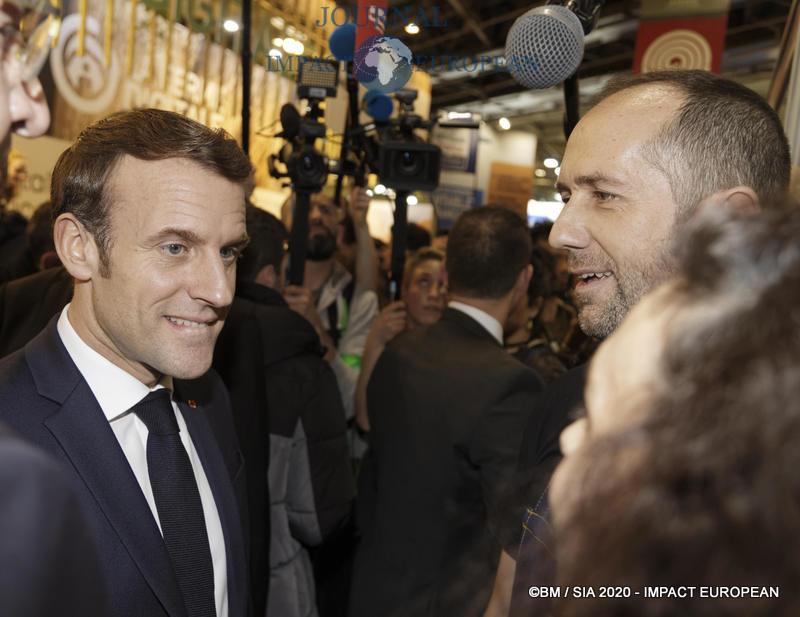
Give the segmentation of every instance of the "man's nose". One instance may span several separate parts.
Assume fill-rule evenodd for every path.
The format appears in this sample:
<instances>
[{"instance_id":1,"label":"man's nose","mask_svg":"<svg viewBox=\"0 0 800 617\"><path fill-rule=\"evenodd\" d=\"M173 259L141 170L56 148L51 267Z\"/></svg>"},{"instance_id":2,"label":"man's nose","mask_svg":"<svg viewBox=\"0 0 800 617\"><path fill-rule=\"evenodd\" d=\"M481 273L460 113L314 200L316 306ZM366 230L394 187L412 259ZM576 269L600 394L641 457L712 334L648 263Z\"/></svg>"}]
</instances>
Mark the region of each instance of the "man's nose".
<instances>
[{"instance_id":1,"label":"man's nose","mask_svg":"<svg viewBox=\"0 0 800 617\"><path fill-rule=\"evenodd\" d=\"M202 264L197 264L195 282L190 291L193 298L216 308L226 308L232 303L235 289L235 270L231 265L223 261L218 253L204 260Z\"/></svg>"},{"instance_id":2,"label":"man's nose","mask_svg":"<svg viewBox=\"0 0 800 617\"><path fill-rule=\"evenodd\" d=\"M23 137L35 137L44 134L48 129L50 122L50 115L43 89L37 77L24 81L16 80L9 92L9 115L12 125L12 130Z\"/></svg>"},{"instance_id":3,"label":"man's nose","mask_svg":"<svg viewBox=\"0 0 800 617\"><path fill-rule=\"evenodd\" d=\"M554 223L549 236L549 244L556 249L562 249L573 250L586 248L591 243L591 236L586 227L585 213L574 196L564 207Z\"/></svg>"}]
</instances>

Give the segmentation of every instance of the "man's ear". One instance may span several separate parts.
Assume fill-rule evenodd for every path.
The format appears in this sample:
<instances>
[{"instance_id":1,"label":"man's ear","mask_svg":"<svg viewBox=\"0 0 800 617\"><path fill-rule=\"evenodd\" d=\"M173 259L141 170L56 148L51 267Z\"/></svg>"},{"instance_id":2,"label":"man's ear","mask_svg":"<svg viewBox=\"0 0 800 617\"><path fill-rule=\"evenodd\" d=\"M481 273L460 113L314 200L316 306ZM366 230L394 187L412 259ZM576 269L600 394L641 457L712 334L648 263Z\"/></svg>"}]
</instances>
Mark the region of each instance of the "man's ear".
<instances>
[{"instance_id":1,"label":"man's ear","mask_svg":"<svg viewBox=\"0 0 800 617\"><path fill-rule=\"evenodd\" d=\"M740 216L749 216L757 213L761 211L761 206L758 196L752 188L744 185L740 185L728 189L724 189L716 192L703 199L698 209L698 213L702 213L711 209L722 208L727 210L733 214Z\"/></svg>"},{"instance_id":2,"label":"man's ear","mask_svg":"<svg viewBox=\"0 0 800 617\"><path fill-rule=\"evenodd\" d=\"M64 213L57 218L54 225L54 244L59 258L66 269L74 278L80 281L88 281L100 271L99 251L92 234L88 232L80 221L72 213Z\"/></svg>"}]
</instances>

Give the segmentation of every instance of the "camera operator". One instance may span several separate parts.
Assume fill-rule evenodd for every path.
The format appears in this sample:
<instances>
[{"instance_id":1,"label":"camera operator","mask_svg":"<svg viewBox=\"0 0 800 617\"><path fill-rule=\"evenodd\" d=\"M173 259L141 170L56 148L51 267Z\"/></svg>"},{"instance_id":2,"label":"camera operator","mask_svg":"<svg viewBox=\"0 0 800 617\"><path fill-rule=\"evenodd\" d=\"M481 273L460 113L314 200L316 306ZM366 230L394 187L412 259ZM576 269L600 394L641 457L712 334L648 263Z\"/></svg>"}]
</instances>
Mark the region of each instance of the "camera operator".
<instances>
[{"instance_id":1,"label":"camera operator","mask_svg":"<svg viewBox=\"0 0 800 617\"><path fill-rule=\"evenodd\" d=\"M343 237L343 210L331 198L319 192L310 196L309 229L303 286L289 285L284 290L284 296L289 306L307 319L314 327L327 351L325 358L335 373L349 424L354 416L354 394L366 338L378 313L378 300L373 288L369 284L370 276L365 267L369 259L362 259L363 247L372 247L366 223L366 214L370 199L362 187L354 187L351 191L349 209L356 231L359 255L356 260L356 278L333 257ZM353 446L351 452L359 459L363 450L362 446ZM371 256L371 268L375 268L375 259Z\"/></svg>"}]
</instances>

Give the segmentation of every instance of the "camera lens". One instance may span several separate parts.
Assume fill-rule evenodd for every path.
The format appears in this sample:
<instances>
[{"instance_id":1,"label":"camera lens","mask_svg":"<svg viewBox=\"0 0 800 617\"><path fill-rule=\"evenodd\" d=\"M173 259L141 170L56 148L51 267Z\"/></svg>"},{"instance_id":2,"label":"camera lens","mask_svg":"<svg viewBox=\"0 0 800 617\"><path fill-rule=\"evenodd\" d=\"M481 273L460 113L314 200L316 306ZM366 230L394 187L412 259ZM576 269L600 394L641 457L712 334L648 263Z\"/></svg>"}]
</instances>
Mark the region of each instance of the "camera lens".
<instances>
[{"instance_id":1,"label":"camera lens","mask_svg":"<svg viewBox=\"0 0 800 617\"><path fill-rule=\"evenodd\" d=\"M302 168L306 171L311 171L314 167L314 158L310 155L306 154L302 156L301 162Z\"/></svg>"},{"instance_id":2,"label":"camera lens","mask_svg":"<svg viewBox=\"0 0 800 617\"><path fill-rule=\"evenodd\" d=\"M403 175L417 175L421 170L421 160L417 153L412 151L403 151L400 156L400 170Z\"/></svg>"}]
</instances>

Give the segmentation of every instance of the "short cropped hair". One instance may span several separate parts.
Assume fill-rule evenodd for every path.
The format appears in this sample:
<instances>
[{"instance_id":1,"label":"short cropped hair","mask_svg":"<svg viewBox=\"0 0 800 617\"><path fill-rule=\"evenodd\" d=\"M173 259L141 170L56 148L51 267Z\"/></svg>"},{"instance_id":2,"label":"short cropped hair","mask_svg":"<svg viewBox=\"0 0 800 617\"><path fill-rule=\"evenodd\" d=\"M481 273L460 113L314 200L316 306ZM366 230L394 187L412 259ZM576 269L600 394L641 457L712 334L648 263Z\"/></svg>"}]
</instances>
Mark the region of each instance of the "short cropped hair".
<instances>
[{"instance_id":1,"label":"short cropped hair","mask_svg":"<svg viewBox=\"0 0 800 617\"><path fill-rule=\"evenodd\" d=\"M531 240L525 221L513 211L501 206L480 206L467 211L458 218L449 234L446 261L449 292L453 294L476 298L498 299L510 291L520 273L529 263L531 251Z\"/></svg>"},{"instance_id":2,"label":"short cropped hair","mask_svg":"<svg viewBox=\"0 0 800 617\"><path fill-rule=\"evenodd\" d=\"M243 187L247 194L251 185L253 168L248 158L233 138L223 129L211 129L178 113L156 109L139 109L115 113L87 127L70 147L61 154L53 170L50 194L55 218L64 213L72 213L94 237L100 253L101 265L107 271L109 267L108 249L110 245L110 179L117 164L126 154L147 161L181 158L195 162L212 172Z\"/></svg>"},{"instance_id":3,"label":"short cropped hair","mask_svg":"<svg viewBox=\"0 0 800 617\"><path fill-rule=\"evenodd\" d=\"M286 244L288 240L288 233L282 222L276 216L249 203L246 207L246 227L250 242L243 252L237 267L237 280L250 282L254 281L259 272L266 266L272 265L277 273L280 272L281 265L286 251Z\"/></svg>"},{"instance_id":4,"label":"short cropped hair","mask_svg":"<svg viewBox=\"0 0 800 617\"><path fill-rule=\"evenodd\" d=\"M762 207L770 208L783 202L789 183L791 162L788 142L778 116L762 97L740 84L703 70L673 70L618 77L611 80L595 99L595 104L621 91L638 86L657 84L673 87L686 97L678 113L644 149L646 159L667 176L673 197L682 214L690 214L704 198L718 191L742 185L752 188L758 196Z\"/></svg>"},{"instance_id":5,"label":"short cropped hair","mask_svg":"<svg viewBox=\"0 0 800 617\"><path fill-rule=\"evenodd\" d=\"M655 386L637 424L597 439L580 458L581 473L571 478L579 503L557 530L558 583L598 587L620 584L637 588L655 583L667 587L691 584L700 587L738 585L796 588L800 563L798 551L786 551L786 539L800 535L800 476L796 471L800 463L800 415L796 412L800 391L800 332L797 327L797 308L800 301L800 211L768 212L745 218L732 217L729 212L714 211L684 238L678 248L679 270L664 303L677 308L667 332ZM616 597L608 601L588 602L565 600L557 614L567 617L671 617L679 614L687 617L768 615L792 617L800 611L797 594L778 598L715 600L712 604L666 596L650 600Z\"/></svg>"}]
</instances>

